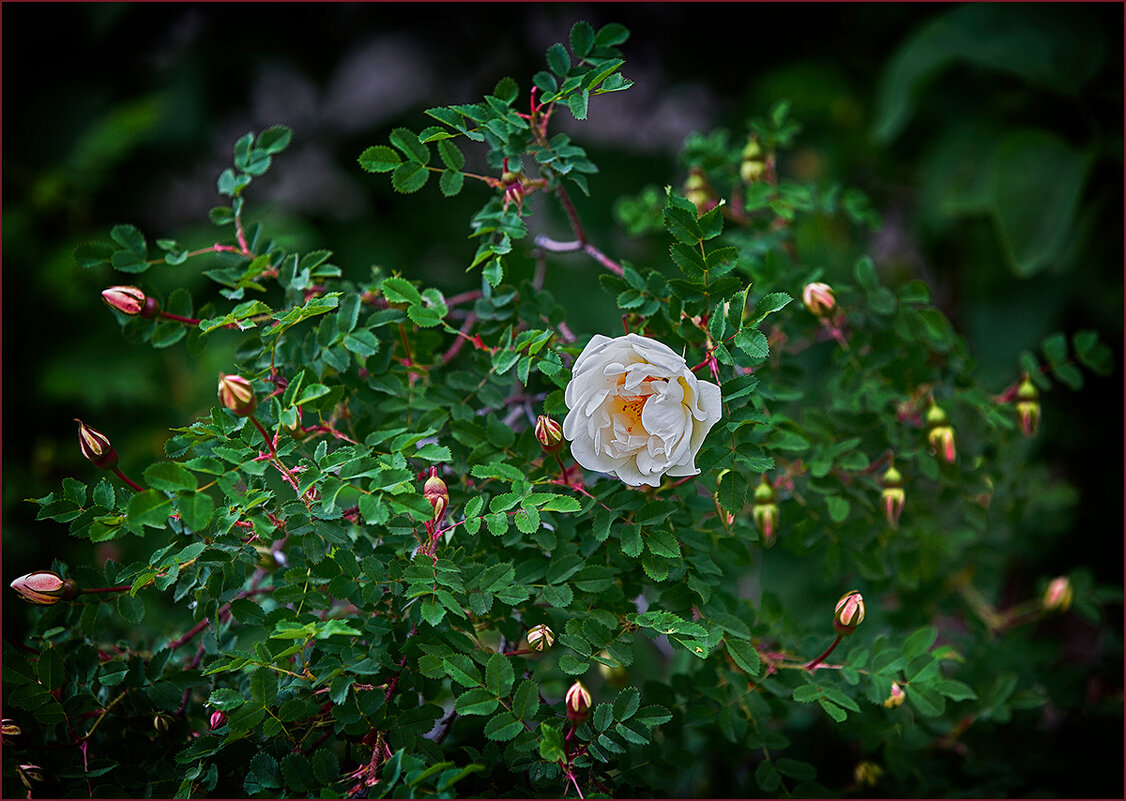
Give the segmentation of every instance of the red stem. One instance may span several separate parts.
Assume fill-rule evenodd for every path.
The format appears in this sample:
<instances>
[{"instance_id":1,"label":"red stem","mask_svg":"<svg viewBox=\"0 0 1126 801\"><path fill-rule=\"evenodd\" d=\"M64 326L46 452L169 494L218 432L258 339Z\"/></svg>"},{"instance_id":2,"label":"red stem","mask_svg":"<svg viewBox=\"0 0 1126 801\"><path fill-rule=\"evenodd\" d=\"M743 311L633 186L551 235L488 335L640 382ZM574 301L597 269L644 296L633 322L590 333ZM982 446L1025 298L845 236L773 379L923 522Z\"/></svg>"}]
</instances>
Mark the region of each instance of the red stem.
<instances>
[{"instance_id":1,"label":"red stem","mask_svg":"<svg viewBox=\"0 0 1126 801\"><path fill-rule=\"evenodd\" d=\"M200 323L200 319L185 317L163 311L159 311L160 317L190 325L197 325Z\"/></svg>"},{"instance_id":2,"label":"red stem","mask_svg":"<svg viewBox=\"0 0 1126 801\"><path fill-rule=\"evenodd\" d=\"M829 647L828 649L805 666L807 670L811 671L831 654L842 640L843 636L842 634L838 634L836 638Z\"/></svg>"},{"instance_id":3,"label":"red stem","mask_svg":"<svg viewBox=\"0 0 1126 801\"><path fill-rule=\"evenodd\" d=\"M132 584L127 584L113 587L97 588L84 588L79 590L79 594L97 594L119 592L127 591L132 588Z\"/></svg>"},{"instance_id":4,"label":"red stem","mask_svg":"<svg viewBox=\"0 0 1126 801\"><path fill-rule=\"evenodd\" d=\"M120 479L137 492L143 492L144 489L125 475L119 468L115 467L114 466L113 471Z\"/></svg>"}]
</instances>

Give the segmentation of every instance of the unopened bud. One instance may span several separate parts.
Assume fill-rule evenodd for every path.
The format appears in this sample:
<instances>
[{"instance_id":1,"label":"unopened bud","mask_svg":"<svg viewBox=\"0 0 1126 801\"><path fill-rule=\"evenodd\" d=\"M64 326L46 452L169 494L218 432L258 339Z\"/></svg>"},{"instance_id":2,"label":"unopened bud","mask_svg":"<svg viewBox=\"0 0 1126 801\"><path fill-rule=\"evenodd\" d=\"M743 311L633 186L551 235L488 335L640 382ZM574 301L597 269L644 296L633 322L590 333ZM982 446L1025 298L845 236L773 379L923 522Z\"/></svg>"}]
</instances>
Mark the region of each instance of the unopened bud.
<instances>
[{"instance_id":1,"label":"unopened bud","mask_svg":"<svg viewBox=\"0 0 1126 801\"><path fill-rule=\"evenodd\" d=\"M825 317L831 314L836 305L834 293L830 285L822 282L812 282L804 286L802 293L803 303L810 312L818 317Z\"/></svg>"},{"instance_id":2,"label":"unopened bud","mask_svg":"<svg viewBox=\"0 0 1126 801\"><path fill-rule=\"evenodd\" d=\"M1041 406L1038 399L1039 393L1035 385L1026 374L1024 379L1018 388L1015 407L1021 432L1025 437L1031 437L1038 431L1041 417Z\"/></svg>"},{"instance_id":3,"label":"unopened bud","mask_svg":"<svg viewBox=\"0 0 1126 801\"><path fill-rule=\"evenodd\" d=\"M742 159L740 165L740 177L744 183L749 184L758 180L762 175L765 169L765 163L762 157L762 149L756 137L750 136L742 152Z\"/></svg>"},{"instance_id":4,"label":"unopened bud","mask_svg":"<svg viewBox=\"0 0 1126 801\"><path fill-rule=\"evenodd\" d=\"M440 521L444 515L449 502L448 488L445 482L438 476L436 467L431 467L429 476L424 484L423 491L424 496L430 503L434 510L434 522Z\"/></svg>"},{"instance_id":5,"label":"unopened bud","mask_svg":"<svg viewBox=\"0 0 1126 801\"><path fill-rule=\"evenodd\" d=\"M572 722L579 723L585 721L589 716L589 710L592 703L592 697L581 681L575 681L566 693L565 700L567 716Z\"/></svg>"},{"instance_id":6,"label":"unopened bud","mask_svg":"<svg viewBox=\"0 0 1126 801\"><path fill-rule=\"evenodd\" d=\"M1071 583L1068 577L1062 576L1054 579L1049 583L1042 600L1042 604L1045 611L1066 611L1071 605L1073 598L1073 591Z\"/></svg>"},{"instance_id":7,"label":"unopened bud","mask_svg":"<svg viewBox=\"0 0 1126 801\"><path fill-rule=\"evenodd\" d=\"M21 736L22 730L18 724L13 720L9 719L2 719L2 740L5 745L9 745L12 743L8 738Z\"/></svg>"},{"instance_id":8,"label":"unopened bud","mask_svg":"<svg viewBox=\"0 0 1126 801\"><path fill-rule=\"evenodd\" d=\"M881 704L886 708L890 709L895 708L903 704L906 699L906 692L897 682L892 682L889 697Z\"/></svg>"},{"instance_id":9,"label":"unopened bud","mask_svg":"<svg viewBox=\"0 0 1126 801\"><path fill-rule=\"evenodd\" d=\"M559 451L563 442L563 435L562 428L558 422L547 416L539 415L535 425L535 436L545 453L552 454Z\"/></svg>"},{"instance_id":10,"label":"unopened bud","mask_svg":"<svg viewBox=\"0 0 1126 801\"><path fill-rule=\"evenodd\" d=\"M10 585L24 601L38 605L53 605L63 600L70 600L78 594L78 585L73 579L63 579L57 574L51 571L36 571L15 579Z\"/></svg>"},{"instance_id":11,"label":"unopened bud","mask_svg":"<svg viewBox=\"0 0 1126 801\"><path fill-rule=\"evenodd\" d=\"M117 464L118 455L106 436L92 427L88 426L80 420L74 419L78 423L79 443L83 455L97 467L104 470L113 468Z\"/></svg>"},{"instance_id":12,"label":"unopened bud","mask_svg":"<svg viewBox=\"0 0 1126 801\"><path fill-rule=\"evenodd\" d=\"M836 603L834 619L834 629L841 634L851 634L865 618L866 610L865 603L859 591L849 591Z\"/></svg>"},{"instance_id":13,"label":"unopened bud","mask_svg":"<svg viewBox=\"0 0 1126 801\"><path fill-rule=\"evenodd\" d=\"M776 492L764 473L760 482L756 487L753 494L752 517L766 547L770 547L776 541L779 509L774 500Z\"/></svg>"},{"instance_id":14,"label":"unopened bud","mask_svg":"<svg viewBox=\"0 0 1126 801\"><path fill-rule=\"evenodd\" d=\"M104 301L111 307L124 314L131 316L139 316L143 318L153 318L159 311L159 304L156 299L148 296L140 289L134 286L115 286L106 289L101 293Z\"/></svg>"},{"instance_id":15,"label":"unopened bud","mask_svg":"<svg viewBox=\"0 0 1126 801\"><path fill-rule=\"evenodd\" d=\"M902 486L902 478L898 470L893 466L889 466L882 479L882 483L884 488L881 494L881 503L885 516L892 529L897 528L899 519L905 504L905 491Z\"/></svg>"},{"instance_id":16,"label":"unopened bud","mask_svg":"<svg viewBox=\"0 0 1126 801\"><path fill-rule=\"evenodd\" d=\"M884 773L884 769L872 762L868 761L861 761L856 766L854 773L856 784L862 787L870 787L876 785Z\"/></svg>"},{"instance_id":17,"label":"unopened bud","mask_svg":"<svg viewBox=\"0 0 1126 801\"><path fill-rule=\"evenodd\" d=\"M224 712L220 710L216 710L211 715L209 721L209 730L215 730L226 724L227 718Z\"/></svg>"},{"instance_id":18,"label":"unopened bud","mask_svg":"<svg viewBox=\"0 0 1126 801\"><path fill-rule=\"evenodd\" d=\"M218 385L218 397L223 406L239 416L245 417L251 415L255 410L257 401L253 387L250 381L242 376L234 375L220 374Z\"/></svg>"},{"instance_id":19,"label":"unopened bud","mask_svg":"<svg viewBox=\"0 0 1126 801\"><path fill-rule=\"evenodd\" d=\"M551 647L555 640L555 635L551 628L545 624L538 624L529 629L526 636L529 649L537 652L541 652Z\"/></svg>"},{"instance_id":20,"label":"unopened bud","mask_svg":"<svg viewBox=\"0 0 1126 801\"><path fill-rule=\"evenodd\" d=\"M684 190L685 197L696 206L699 216L716 207L718 201L704 173L698 168L693 167L690 171L685 181Z\"/></svg>"},{"instance_id":21,"label":"unopened bud","mask_svg":"<svg viewBox=\"0 0 1126 801\"><path fill-rule=\"evenodd\" d=\"M155 730L162 733L166 733L171 729L172 723L172 719L167 714L159 713L153 717L152 723Z\"/></svg>"},{"instance_id":22,"label":"unopened bud","mask_svg":"<svg viewBox=\"0 0 1126 801\"><path fill-rule=\"evenodd\" d=\"M927 436L932 453L936 453L941 459L951 464L956 460L955 435L953 427L949 422L945 411L937 405L932 403L926 414L926 422L929 428Z\"/></svg>"},{"instance_id":23,"label":"unopened bud","mask_svg":"<svg viewBox=\"0 0 1126 801\"><path fill-rule=\"evenodd\" d=\"M23 785L30 791L32 788L32 782L39 783L44 782L44 774L42 768L37 765L28 763L17 764L17 773Z\"/></svg>"}]
</instances>

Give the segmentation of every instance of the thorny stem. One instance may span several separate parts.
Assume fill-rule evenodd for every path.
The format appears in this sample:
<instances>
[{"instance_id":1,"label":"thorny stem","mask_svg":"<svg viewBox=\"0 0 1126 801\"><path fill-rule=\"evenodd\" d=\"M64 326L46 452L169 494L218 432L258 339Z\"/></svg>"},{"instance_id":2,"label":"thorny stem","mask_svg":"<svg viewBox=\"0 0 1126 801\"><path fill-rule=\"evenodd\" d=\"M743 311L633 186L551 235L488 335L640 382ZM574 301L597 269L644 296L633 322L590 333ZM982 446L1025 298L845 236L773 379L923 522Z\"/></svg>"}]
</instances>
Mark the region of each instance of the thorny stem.
<instances>
[{"instance_id":1,"label":"thorny stem","mask_svg":"<svg viewBox=\"0 0 1126 801\"><path fill-rule=\"evenodd\" d=\"M812 671L825 659L834 651L843 638L843 634L839 634L828 648L828 649L805 666L806 669Z\"/></svg>"},{"instance_id":2,"label":"thorny stem","mask_svg":"<svg viewBox=\"0 0 1126 801\"><path fill-rule=\"evenodd\" d=\"M124 474L120 469L121 468L114 467L113 472L125 483L137 492L144 492L143 488Z\"/></svg>"}]
</instances>

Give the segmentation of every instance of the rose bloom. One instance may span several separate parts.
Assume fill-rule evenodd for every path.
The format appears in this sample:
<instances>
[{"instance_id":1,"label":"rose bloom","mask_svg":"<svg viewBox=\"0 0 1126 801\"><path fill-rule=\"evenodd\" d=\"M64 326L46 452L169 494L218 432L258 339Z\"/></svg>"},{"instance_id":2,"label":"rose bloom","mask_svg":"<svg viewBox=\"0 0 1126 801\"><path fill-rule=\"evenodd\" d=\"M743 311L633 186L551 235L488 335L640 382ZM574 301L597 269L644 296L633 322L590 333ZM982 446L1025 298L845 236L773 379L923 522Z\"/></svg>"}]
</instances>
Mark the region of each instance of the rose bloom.
<instances>
[{"instance_id":1,"label":"rose bloom","mask_svg":"<svg viewBox=\"0 0 1126 801\"><path fill-rule=\"evenodd\" d=\"M663 343L632 333L617 338L595 335L576 359L564 398L569 410L562 428L576 462L588 469L614 475L631 486L658 486L664 474L676 477L699 474L694 460L708 431L721 417L721 393L718 385L697 379L688 368L685 359Z\"/></svg>"}]
</instances>

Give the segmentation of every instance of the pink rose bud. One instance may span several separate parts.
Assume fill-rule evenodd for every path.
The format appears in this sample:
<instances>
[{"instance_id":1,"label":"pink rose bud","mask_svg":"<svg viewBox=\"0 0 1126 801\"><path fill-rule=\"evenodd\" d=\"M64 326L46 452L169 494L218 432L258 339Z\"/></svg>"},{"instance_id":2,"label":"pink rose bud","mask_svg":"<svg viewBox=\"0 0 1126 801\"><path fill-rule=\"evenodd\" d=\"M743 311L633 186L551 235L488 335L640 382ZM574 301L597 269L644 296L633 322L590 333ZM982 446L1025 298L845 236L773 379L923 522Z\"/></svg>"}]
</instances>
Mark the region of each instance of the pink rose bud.
<instances>
[{"instance_id":1,"label":"pink rose bud","mask_svg":"<svg viewBox=\"0 0 1126 801\"><path fill-rule=\"evenodd\" d=\"M1025 375L1024 379L1018 388L1015 407L1021 432L1025 437L1032 437L1038 430L1041 417L1041 408L1038 398L1039 392L1029 377Z\"/></svg>"},{"instance_id":2,"label":"pink rose bud","mask_svg":"<svg viewBox=\"0 0 1126 801\"><path fill-rule=\"evenodd\" d=\"M92 427L86 425L81 420L75 419L79 427L79 442L81 451L85 457L100 469L110 469L117 465L118 458L117 453L106 436Z\"/></svg>"},{"instance_id":3,"label":"pink rose bud","mask_svg":"<svg viewBox=\"0 0 1126 801\"><path fill-rule=\"evenodd\" d=\"M890 709L895 708L903 704L906 699L906 692L898 683L893 682L891 686L890 694L886 700L881 704L886 708Z\"/></svg>"},{"instance_id":4,"label":"pink rose bud","mask_svg":"<svg viewBox=\"0 0 1126 801\"><path fill-rule=\"evenodd\" d=\"M835 608L834 627L839 634L851 634L865 618L866 606L861 594L857 591L848 591L837 603Z\"/></svg>"},{"instance_id":5,"label":"pink rose bud","mask_svg":"<svg viewBox=\"0 0 1126 801\"><path fill-rule=\"evenodd\" d=\"M581 723L589 717L589 710L592 703L592 697L581 681L575 681L566 693L565 700L567 715L568 719L576 723Z\"/></svg>"},{"instance_id":6,"label":"pink rose bud","mask_svg":"<svg viewBox=\"0 0 1126 801\"><path fill-rule=\"evenodd\" d=\"M1073 597L1073 590L1069 577L1063 576L1054 579L1049 583L1042 600L1042 604L1045 611L1065 611L1070 607Z\"/></svg>"},{"instance_id":7,"label":"pink rose bud","mask_svg":"<svg viewBox=\"0 0 1126 801\"><path fill-rule=\"evenodd\" d=\"M541 414L537 419L535 426L535 436L545 453L552 454L559 451L563 442L563 434L561 425L551 418Z\"/></svg>"},{"instance_id":8,"label":"pink rose bud","mask_svg":"<svg viewBox=\"0 0 1126 801\"><path fill-rule=\"evenodd\" d=\"M37 571L17 578L10 585L23 600L33 604L46 606L55 604L63 600L70 600L78 594L78 587L76 582L71 579L64 580L57 574L51 571Z\"/></svg>"},{"instance_id":9,"label":"pink rose bud","mask_svg":"<svg viewBox=\"0 0 1126 801\"><path fill-rule=\"evenodd\" d=\"M211 714L209 722L209 730L216 730L225 724L227 720L225 713L220 710L216 710Z\"/></svg>"},{"instance_id":10,"label":"pink rose bud","mask_svg":"<svg viewBox=\"0 0 1126 801\"><path fill-rule=\"evenodd\" d=\"M106 289L101 293L103 299L108 305L122 313L131 316L139 316L143 318L152 318L159 312L159 305L155 298L148 297L142 290L134 286L115 286Z\"/></svg>"},{"instance_id":11,"label":"pink rose bud","mask_svg":"<svg viewBox=\"0 0 1126 801\"><path fill-rule=\"evenodd\" d=\"M889 525L894 529L898 527L898 522L905 503L905 492L902 486L902 478L899 472L892 465L884 474L882 481L884 488L881 494L881 505Z\"/></svg>"},{"instance_id":12,"label":"pink rose bud","mask_svg":"<svg viewBox=\"0 0 1126 801\"><path fill-rule=\"evenodd\" d=\"M932 453L936 453L944 461L951 464L955 461L956 455L954 430L948 419L944 410L932 402L926 414L926 422L929 428L928 439Z\"/></svg>"},{"instance_id":13,"label":"pink rose bud","mask_svg":"<svg viewBox=\"0 0 1126 801\"><path fill-rule=\"evenodd\" d=\"M237 415L245 417L250 415L255 411L257 400L251 382L246 378L236 375L220 374L218 385L218 396L222 405Z\"/></svg>"},{"instance_id":14,"label":"pink rose bud","mask_svg":"<svg viewBox=\"0 0 1126 801\"><path fill-rule=\"evenodd\" d=\"M831 314L836 305L833 290L828 284L821 282L813 282L808 284L803 288L802 295L803 302L809 311L817 317L825 317Z\"/></svg>"},{"instance_id":15,"label":"pink rose bud","mask_svg":"<svg viewBox=\"0 0 1126 801\"><path fill-rule=\"evenodd\" d=\"M526 638L530 649L537 652L541 652L551 647L555 640L555 635L551 628L545 624L539 624L530 628L527 633Z\"/></svg>"},{"instance_id":16,"label":"pink rose bud","mask_svg":"<svg viewBox=\"0 0 1126 801\"><path fill-rule=\"evenodd\" d=\"M433 519L436 523L442 519L448 506L449 498L447 485L437 474L437 467L431 467L429 476L424 484L423 491L424 496L430 503L435 511Z\"/></svg>"}]
</instances>

